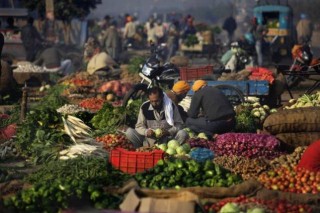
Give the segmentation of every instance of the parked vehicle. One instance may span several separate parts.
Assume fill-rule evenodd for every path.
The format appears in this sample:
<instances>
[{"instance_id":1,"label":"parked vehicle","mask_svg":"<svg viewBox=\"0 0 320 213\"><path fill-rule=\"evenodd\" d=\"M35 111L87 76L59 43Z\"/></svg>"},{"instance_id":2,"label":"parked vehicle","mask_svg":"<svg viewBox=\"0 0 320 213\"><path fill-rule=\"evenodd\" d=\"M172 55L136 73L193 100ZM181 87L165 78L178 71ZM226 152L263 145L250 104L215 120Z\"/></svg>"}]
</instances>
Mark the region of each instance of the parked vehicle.
<instances>
[{"instance_id":1,"label":"parked vehicle","mask_svg":"<svg viewBox=\"0 0 320 213\"><path fill-rule=\"evenodd\" d=\"M145 96L147 89L153 86L158 86L162 88L170 88L173 86L174 82L178 80L180 76L178 68L174 64L167 62L163 64L161 62L162 45L157 46L153 43L150 48L151 52L151 55L145 62L142 66L139 76L142 78L141 83L134 85L132 89L126 94L123 100L123 105L126 106L130 100L138 99L141 98L145 98Z\"/></svg>"},{"instance_id":2,"label":"parked vehicle","mask_svg":"<svg viewBox=\"0 0 320 213\"><path fill-rule=\"evenodd\" d=\"M279 4L272 5L267 2L265 4L261 3L254 8L254 17L256 17L259 24L265 23L268 28L268 31L266 39L269 44L271 60L277 63L281 57L289 55L292 47L295 41L294 31L293 16L292 8L287 4L281 4L278 0Z\"/></svg>"},{"instance_id":3,"label":"parked vehicle","mask_svg":"<svg viewBox=\"0 0 320 213\"><path fill-rule=\"evenodd\" d=\"M286 70L288 74L286 77L288 87L291 88L295 87L301 82L304 80L309 77L308 74L309 71L319 72L320 75L320 58L314 58L311 48L309 44L304 44L302 45L296 45L293 49L292 53L293 57L293 61L290 67L284 66L280 66L279 65L278 70L283 71L281 70Z\"/></svg>"}]
</instances>

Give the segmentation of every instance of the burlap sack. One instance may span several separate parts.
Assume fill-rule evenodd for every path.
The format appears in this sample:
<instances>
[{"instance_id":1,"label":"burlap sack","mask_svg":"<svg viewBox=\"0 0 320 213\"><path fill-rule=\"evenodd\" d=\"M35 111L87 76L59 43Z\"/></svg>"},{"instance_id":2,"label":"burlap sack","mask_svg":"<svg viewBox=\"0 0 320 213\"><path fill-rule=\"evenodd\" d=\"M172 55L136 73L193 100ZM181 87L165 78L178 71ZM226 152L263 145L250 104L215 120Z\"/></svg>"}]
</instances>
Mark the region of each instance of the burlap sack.
<instances>
[{"instance_id":1,"label":"burlap sack","mask_svg":"<svg viewBox=\"0 0 320 213\"><path fill-rule=\"evenodd\" d=\"M289 146L289 147L294 148L300 146L308 146L314 142L315 141L320 139L320 132L293 132L291 133L280 133L275 135L277 139Z\"/></svg>"},{"instance_id":2,"label":"burlap sack","mask_svg":"<svg viewBox=\"0 0 320 213\"><path fill-rule=\"evenodd\" d=\"M273 190L269 190L264 188L264 189L261 190L257 192L256 198L266 200L283 200L289 202L289 203L300 204L317 205L317 207L320 203L320 194L301 194L284 192Z\"/></svg>"},{"instance_id":3,"label":"burlap sack","mask_svg":"<svg viewBox=\"0 0 320 213\"><path fill-rule=\"evenodd\" d=\"M281 110L268 116L263 124L263 130L273 135L281 133L304 132L320 132L320 107L310 107L306 108L301 108L285 110Z\"/></svg>"},{"instance_id":4,"label":"burlap sack","mask_svg":"<svg viewBox=\"0 0 320 213\"><path fill-rule=\"evenodd\" d=\"M253 196L263 187L258 181L251 179L239 184L229 187L191 187L181 188L180 190L172 189L157 190L147 189L141 189L142 192L148 196L152 197L163 198L174 196L178 193L182 191L188 191L198 195L199 198L203 198L207 199L208 198L221 199L231 197L237 197L241 195L245 195L249 197Z\"/></svg>"},{"instance_id":5,"label":"burlap sack","mask_svg":"<svg viewBox=\"0 0 320 213\"><path fill-rule=\"evenodd\" d=\"M178 67L187 67L189 65L189 61L188 57L182 56L174 56L170 58L170 63L171 63L177 66Z\"/></svg>"}]
</instances>

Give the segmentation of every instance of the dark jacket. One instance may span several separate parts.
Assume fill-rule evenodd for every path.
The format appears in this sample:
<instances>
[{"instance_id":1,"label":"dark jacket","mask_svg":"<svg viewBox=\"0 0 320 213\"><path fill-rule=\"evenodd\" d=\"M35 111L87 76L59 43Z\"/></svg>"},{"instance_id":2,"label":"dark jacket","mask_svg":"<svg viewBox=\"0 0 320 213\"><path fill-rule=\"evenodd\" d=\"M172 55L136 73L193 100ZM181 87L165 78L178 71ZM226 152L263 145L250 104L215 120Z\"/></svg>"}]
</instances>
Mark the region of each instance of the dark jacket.
<instances>
[{"instance_id":1,"label":"dark jacket","mask_svg":"<svg viewBox=\"0 0 320 213\"><path fill-rule=\"evenodd\" d=\"M21 39L25 47L29 47L33 48L40 44L41 40L42 42L43 40L40 35L40 34L37 30L33 25L27 24L29 25L24 26L21 30Z\"/></svg>"},{"instance_id":2,"label":"dark jacket","mask_svg":"<svg viewBox=\"0 0 320 213\"><path fill-rule=\"evenodd\" d=\"M231 16L227 18L224 23L222 28L228 32L228 33L232 33L236 30L237 26L237 24L235 20L232 16Z\"/></svg>"},{"instance_id":3,"label":"dark jacket","mask_svg":"<svg viewBox=\"0 0 320 213\"><path fill-rule=\"evenodd\" d=\"M210 121L225 120L227 120L234 117L235 116L235 112L232 105L231 104L225 95L217 88L216 88L209 86L205 86L205 87L194 93L188 113L188 116L192 118L197 118L201 108L202 112L206 118Z\"/></svg>"}]
</instances>

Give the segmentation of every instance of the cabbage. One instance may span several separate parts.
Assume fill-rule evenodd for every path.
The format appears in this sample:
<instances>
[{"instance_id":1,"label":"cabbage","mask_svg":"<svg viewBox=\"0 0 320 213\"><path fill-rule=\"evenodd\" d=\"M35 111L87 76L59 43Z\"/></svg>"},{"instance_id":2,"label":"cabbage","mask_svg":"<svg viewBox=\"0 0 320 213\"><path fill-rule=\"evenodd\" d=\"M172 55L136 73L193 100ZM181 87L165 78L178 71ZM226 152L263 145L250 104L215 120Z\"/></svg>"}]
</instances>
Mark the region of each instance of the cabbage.
<instances>
[{"instance_id":1,"label":"cabbage","mask_svg":"<svg viewBox=\"0 0 320 213\"><path fill-rule=\"evenodd\" d=\"M170 140L167 145L169 149L170 148L171 148L175 150L176 148L180 146L179 142L178 141L173 139L174 140Z\"/></svg>"},{"instance_id":2,"label":"cabbage","mask_svg":"<svg viewBox=\"0 0 320 213\"><path fill-rule=\"evenodd\" d=\"M187 132L187 133L191 132L191 129L189 128L184 128L183 130Z\"/></svg>"},{"instance_id":3,"label":"cabbage","mask_svg":"<svg viewBox=\"0 0 320 213\"><path fill-rule=\"evenodd\" d=\"M164 151L168 150L167 149L167 145L164 143L165 144L161 144L157 146L158 148Z\"/></svg>"},{"instance_id":4,"label":"cabbage","mask_svg":"<svg viewBox=\"0 0 320 213\"><path fill-rule=\"evenodd\" d=\"M265 213L266 212L265 209L256 207L250 209L249 210L248 208L247 213Z\"/></svg>"},{"instance_id":5,"label":"cabbage","mask_svg":"<svg viewBox=\"0 0 320 213\"><path fill-rule=\"evenodd\" d=\"M176 148L176 150L177 154L182 155L183 153L187 153L186 152L183 146L180 146Z\"/></svg>"},{"instance_id":6,"label":"cabbage","mask_svg":"<svg viewBox=\"0 0 320 213\"><path fill-rule=\"evenodd\" d=\"M184 149L187 153L190 152L191 148L189 144L187 143L186 143L182 145Z\"/></svg>"},{"instance_id":7,"label":"cabbage","mask_svg":"<svg viewBox=\"0 0 320 213\"><path fill-rule=\"evenodd\" d=\"M199 133L197 137L199 138L208 139L206 135L204 134L206 133Z\"/></svg>"},{"instance_id":8,"label":"cabbage","mask_svg":"<svg viewBox=\"0 0 320 213\"><path fill-rule=\"evenodd\" d=\"M161 137L162 133L162 130L159 128L154 131L155 135L157 138Z\"/></svg>"},{"instance_id":9,"label":"cabbage","mask_svg":"<svg viewBox=\"0 0 320 213\"><path fill-rule=\"evenodd\" d=\"M228 203L226 204L220 209L220 213L240 213L240 209L238 205L235 203Z\"/></svg>"},{"instance_id":10,"label":"cabbage","mask_svg":"<svg viewBox=\"0 0 320 213\"><path fill-rule=\"evenodd\" d=\"M168 148L166 151L167 154L171 155L175 155L176 153L175 149L171 148Z\"/></svg>"},{"instance_id":11,"label":"cabbage","mask_svg":"<svg viewBox=\"0 0 320 213\"><path fill-rule=\"evenodd\" d=\"M194 138L195 136L196 135L192 132L187 133L189 134L189 138Z\"/></svg>"}]
</instances>

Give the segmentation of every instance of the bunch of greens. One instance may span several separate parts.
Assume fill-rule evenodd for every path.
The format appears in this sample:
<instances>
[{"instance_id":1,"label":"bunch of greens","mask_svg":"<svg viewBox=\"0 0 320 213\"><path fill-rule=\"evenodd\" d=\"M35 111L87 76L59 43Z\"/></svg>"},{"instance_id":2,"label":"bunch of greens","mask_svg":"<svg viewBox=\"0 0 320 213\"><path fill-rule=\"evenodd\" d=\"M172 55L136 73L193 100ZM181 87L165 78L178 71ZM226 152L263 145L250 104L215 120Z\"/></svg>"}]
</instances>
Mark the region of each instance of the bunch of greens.
<instances>
[{"instance_id":1,"label":"bunch of greens","mask_svg":"<svg viewBox=\"0 0 320 213\"><path fill-rule=\"evenodd\" d=\"M71 138L62 130L64 129L61 115L55 110L68 102L64 97L60 96L61 92L64 90L65 86L57 85L48 90L48 94L36 105L30 109L26 116L25 120L20 124L18 126L15 140L18 151L25 157L30 158L36 164L42 163L49 160L56 160L58 156L58 152L65 148L66 146L71 144Z\"/></svg>"},{"instance_id":2,"label":"bunch of greens","mask_svg":"<svg viewBox=\"0 0 320 213\"><path fill-rule=\"evenodd\" d=\"M104 187L110 187L121 186L124 182L128 180L129 176L113 169L106 159L91 157L77 157L77 158L64 161L63 160L55 161L45 164L36 172L28 177L27 181L32 184L31 188L24 190L17 194L5 200L5 204L7 207L20 212L57 212L62 209L65 209L73 206L73 202L79 205L82 202L91 205L98 209L106 208L111 209L117 209L122 198L116 194L111 194L108 190L104 190Z\"/></svg>"},{"instance_id":3,"label":"bunch of greens","mask_svg":"<svg viewBox=\"0 0 320 213\"><path fill-rule=\"evenodd\" d=\"M184 44L188 47L194 46L194 45L199 43L198 39L196 35L188 35L184 42Z\"/></svg>"},{"instance_id":4,"label":"bunch of greens","mask_svg":"<svg viewBox=\"0 0 320 213\"><path fill-rule=\"evenodd\" d=\"M17 133L15 140L16 146L19 152L25 157L30 158L36 164L49 160L57 159L59 150L60 151L72 143L70 137L63 132L63 125L60 114L58 114L56 110L51 108L45 108L41 107L41 109L33 109L28 113L24 122L18 125Z\"/></svg>"},{"instance_id":5,"label":"bunch of greens","mask_svg":"<svg viewBox=\"0 0 320 213\"><path fill-rule=\"evenodd\" d=\"M101 110L98 111L96 115L92 118L91 122L93 127L97 129L96 133L100 134L105 133L113 133L121 126L125 125L130 126L134 126L137 120L138 113L141 102L141 101L136 100L138 101L134 101L128 106L127 107L121 106L114 107L109 103L105 103Z\"/></svg>"},{"instance_id":6,"label":"bunch of greens","mask_svg":"<svg viewBox=\"0 0 320 213\"><path fill-rule=\"evenodd\" d=\"M63 85L55 85L48 90L47 95L42 98L39 103L37 107L38 108L44 107L44 108L48 107L50 108L57 109L62 106L68 103L68 101L66 97L61 96L62 92L66 89L67 86Z\"/></svg>"},{"instance_id":7,"label":"bunch of greens","mask_svg":"<svg viewBox=\"0 0 320 213\"><path fill-rule=\"evenodd\" d=\"M136 57L131 58L129 62L128 69L129 72L132 73L137 73L139 72L141 68L140 66L143 64L144 64L145 59L144 58L140 56L136 56Z\"/></svg>"},{"instance_id":8,"label":"bunch of greens","mask_svg":"<svg viewBox=\"0 0 320 213\"><path fill-rule=\"evenodd\" d=\"M20 116L20 108L17 104L13 109L9 111L8 116L9 114L9 117L5 119L0 119L0 129L5 127L9 125L14 123L18 123Z\"/></svg>"},{"instance_id":9,"label":"bunch of greens","mask_svg":"<svg viewBox=\"0 0 320 213\"><path fill-rule=\"evenodd\" d=\"M244 110L238 113L236 117L236 123L235 132L249 133L253 133L257 131L257 123L255 117L254 117L249 109L245 110Z\"/></svg>"}]
</instances>

